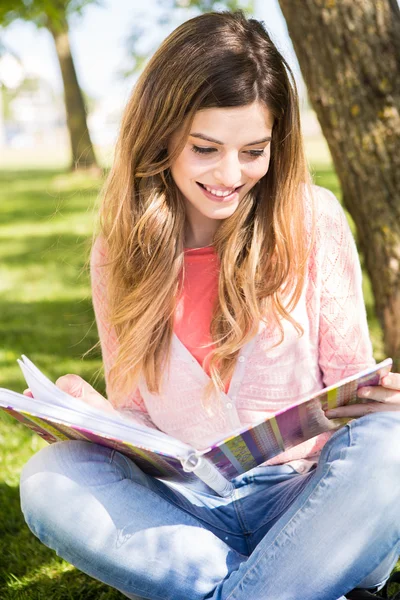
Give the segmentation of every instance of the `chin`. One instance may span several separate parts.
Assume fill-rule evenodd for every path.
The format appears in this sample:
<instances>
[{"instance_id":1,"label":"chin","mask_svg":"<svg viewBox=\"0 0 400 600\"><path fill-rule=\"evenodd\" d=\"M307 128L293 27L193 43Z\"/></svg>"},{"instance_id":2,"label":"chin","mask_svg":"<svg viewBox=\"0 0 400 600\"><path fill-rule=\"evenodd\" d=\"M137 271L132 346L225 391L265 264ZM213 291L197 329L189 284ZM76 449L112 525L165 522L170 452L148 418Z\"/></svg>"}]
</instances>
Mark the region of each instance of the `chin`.
<instances>
[{"instance_id":1,"label":"chin","mask_svg":"<svg viewBox=\"0 0 400 600\"><path fill-rule=\"evenodd\" d=\"M215 210L206 215L204 215L217 220L223 220L233 215L236 211L238 207L238 205L237 205L233 207L222 207Z\"/></svg>"}]
</instances>

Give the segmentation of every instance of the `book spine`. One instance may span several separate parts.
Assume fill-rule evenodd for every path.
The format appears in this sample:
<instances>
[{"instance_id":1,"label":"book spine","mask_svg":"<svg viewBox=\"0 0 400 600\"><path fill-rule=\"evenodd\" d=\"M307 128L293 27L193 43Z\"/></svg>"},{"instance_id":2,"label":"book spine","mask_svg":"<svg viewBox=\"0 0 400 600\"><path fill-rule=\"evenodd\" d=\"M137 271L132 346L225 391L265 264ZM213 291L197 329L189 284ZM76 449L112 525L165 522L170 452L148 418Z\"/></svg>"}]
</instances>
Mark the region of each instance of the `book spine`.
<instances>
[{"instance_id":1,"label":"book spine","mask_svg":"<svg viewBox=\"0 0 400 600\"><path fill-rule=\"evenodd\" d=\"M218 494L223 497L228 497L233 493L234 487L232 483L226 479L212 463L206 459L193 453L188 456L185 460L182 460L182 467L185 472L192 472L201 480Z\"/></svg>"}]
</instances>

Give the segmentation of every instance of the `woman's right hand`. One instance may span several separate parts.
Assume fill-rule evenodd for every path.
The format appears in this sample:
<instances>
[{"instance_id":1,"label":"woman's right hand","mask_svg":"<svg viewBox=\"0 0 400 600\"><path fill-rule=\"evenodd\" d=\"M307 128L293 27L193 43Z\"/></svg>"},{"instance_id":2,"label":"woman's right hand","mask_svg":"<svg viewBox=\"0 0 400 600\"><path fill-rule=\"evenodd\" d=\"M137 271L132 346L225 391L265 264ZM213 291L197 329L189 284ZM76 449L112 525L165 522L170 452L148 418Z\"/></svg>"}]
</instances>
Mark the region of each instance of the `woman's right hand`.
<instances>
[{"instance_id":1,"label":"woman's right hand","mask_svg":"<svg viewBox=\"0 0 400 600\"><path fill-rule=\"evenodd\" d=\"M111 404L111 403L98 392L87 382L81 377L75 374L67 374L57 379L56 384L60 389L72 396L80 399L97 409L110 413L117 413ZM32 392L28 389L23 392L25 396L33 397Z\"/></svg>"}]
</instances>

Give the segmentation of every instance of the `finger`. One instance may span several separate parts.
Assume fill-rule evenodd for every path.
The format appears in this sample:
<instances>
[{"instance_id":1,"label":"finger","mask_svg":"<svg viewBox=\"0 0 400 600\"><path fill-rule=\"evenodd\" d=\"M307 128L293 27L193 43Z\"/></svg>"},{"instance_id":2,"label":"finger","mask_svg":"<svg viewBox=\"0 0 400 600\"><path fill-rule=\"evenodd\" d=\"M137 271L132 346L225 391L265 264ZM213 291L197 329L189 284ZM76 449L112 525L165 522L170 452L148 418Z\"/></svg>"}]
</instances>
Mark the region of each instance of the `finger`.
<instances>
[{"instance_id":1,"label":"finger","mask_svg":"<svg viewBox=\"0 0 400 600\"><path fill-rule=\"evenodd\" d=\"M86 381L78 375L74 374L67 374L57 379L56 384L58 387L67 393L75 397L86 398L90 394L98 394L98 392Z\"/></svg>"},{"instance_id":2,"label":"finger","mask_svg":"<svg viewBox=\"0 0 400 600\"><path fill-rule=\"evenodd\" d=\"M380 384L386 388L400 390L400 374L396 373L389 373L383 377Z\"/></svg>"},{"instance_id":3,"label":"finger","mask_svg":"<svg viewBox=\"0 0 400 600\"><path fill-rule=\"evenodd\" d=\"M80 397L84 396L85 390L83 384L81 383L85 381L79 376L74 374L67 374L57 379L56 384L60 389L69 394L75 397Z\"/></svg>"},{"instance_id":4,"label":"finger","mask_svg":"<svg viewBox=\"0 0 400 600\"><path fill-rule=\"evenodd\" d=\"M392 411L400 411L400 404L392 404L388 405L380 402L367 402L369 403L356 404L338 407L334 409L325 410L325 416L328 418L356 418L377 412Z\"/></svg>"},{"instance_id":5,"label":"finger","mask_svg":"<svg viewBox=\"0 0 400 600\"><path fill-rule=\"evenodd\" d=\"M380 402L395 403L400 403L400 390L389 389L380 385L378 386L366 386L361 388L357 391L357 395L359 398L363 398Z\"/></svg>"},{"instance_id":6,"label":"finger","mask_svg":"<svg viewBox=\"0 0 400 600\"><path fill-rule=\"evenodd\" d=\"M87 394L83 399L85 402L93 407L110 413L114 413L116 412L111 403L97 392L93 390L93 392Z\"/></svg>"}]
</instances>

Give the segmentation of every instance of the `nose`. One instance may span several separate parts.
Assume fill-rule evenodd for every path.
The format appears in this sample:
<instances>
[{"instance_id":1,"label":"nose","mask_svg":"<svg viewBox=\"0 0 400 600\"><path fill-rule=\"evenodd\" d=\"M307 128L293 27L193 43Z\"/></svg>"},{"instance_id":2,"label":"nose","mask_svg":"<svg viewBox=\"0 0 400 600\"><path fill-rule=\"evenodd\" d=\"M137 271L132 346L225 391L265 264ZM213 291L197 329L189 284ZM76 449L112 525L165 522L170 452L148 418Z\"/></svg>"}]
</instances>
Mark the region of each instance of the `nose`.
<instances>
[{"instance_id":1,"label":"nose","mask_svg":"<svg viewBox=\"0 0 400 600\"><path fill-rule=\"evenodd\" d=\"M232 188L241 183L241 165L237 153L232 152L226 154L218 163L215 169L214 174L215 181L228 188Z\"/></svg>"}]
</instances>

